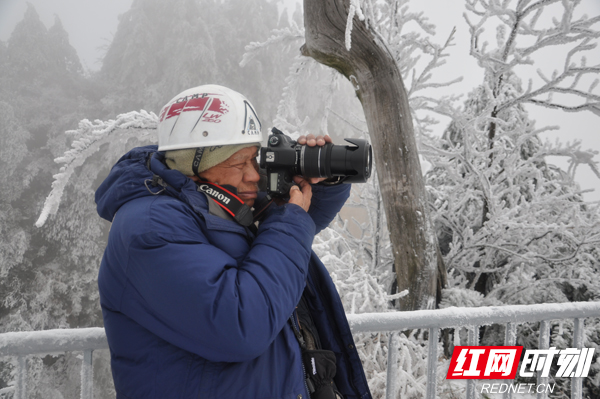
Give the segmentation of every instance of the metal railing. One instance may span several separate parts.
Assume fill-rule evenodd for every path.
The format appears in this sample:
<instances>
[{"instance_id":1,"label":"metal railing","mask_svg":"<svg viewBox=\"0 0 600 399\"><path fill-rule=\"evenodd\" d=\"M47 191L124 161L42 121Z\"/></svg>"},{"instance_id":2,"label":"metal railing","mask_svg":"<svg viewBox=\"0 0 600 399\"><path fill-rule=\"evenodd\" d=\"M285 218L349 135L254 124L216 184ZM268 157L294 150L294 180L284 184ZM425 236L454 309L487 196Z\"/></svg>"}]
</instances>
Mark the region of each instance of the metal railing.
<instances>
[{"instance_id":1,"label":"metal railing","mask_svg":"<svg viewBox=\"0 0 600 399\"><path fill-rule=\"evenodd\" d=\"M437 381L436 374L437 370L439 331L444 328L468 328L468 345L478 346L479 326L494 324L506 324L505 346L514 346L516 341L516 326L521 323L540 321L539 349L548 348L550 336L550 320L574 319L573 346L580 348L584 346L583 322L586 317L600 317L600 302L505 306L501 307L451 308L439 310L358 314L347 315L352 332L392 332L389 342L386 398L391 399L397 390L395 385L397 372L396 367L398 354L396 337L399 332L409 329L429 329L429 339L426 399L436 399ZM8 356L17 357L17 367L13 399L26 399L27 355L42 355L76 351L83 351L81 375L81 399L93 399L93 380L92 355L94 350L109 348L103 328L82 328L8 333L0 334L0 357ZM582 399L582 378L573 378L571 398ZM477 394L473 380L467 380L467 399L474 399ZM536 394L539 399L546 398L546 392ZM538 384L545 383L543 378L538 377ZM506 392L504 398L510 398L512 393Z\"/></svg>"},{"instance_id":2,"label":"metal railing","mask_svg":"<svg viewBox=\"0 0 600 399\"><path fill-rule=\"evenodd\" d=\"M357 314L347 316L353 332L392 332L389 342L386 399L392 399L396 391L395 382L397 358L397 344L394 339L394 333L409 329L429 329L429 338L426 399L435 399L437 387L436 370L439 331L443 328L467 328L469 332L468 337L468 346L478 346L480 326L494 324L506 324L505 346L514 346L516 342L516 324L528 322L540 322L539 349L548 349L550 339L550 320L574 319L573 346L580 348L584 346L583 327L583 319L589 317L600 317L600 302L580 302L572 303L504 306L499 307L453 308L405 312ZM582 378L573 378L572 384L571 397L575 399L582 399ZM476 392L474 380L467 380L466 399L475 399ZM537 394L537 399L543 399L548 396L545 391ZM538 376L538 384L546 384L548 380ZM511 398L512 392L505 392L504 399Z\"/></svg>"},{"instance_id":3,"label":"metal railing","mask_svg":"<svg viewBox=\"0 0 600 399\"><path fill-rule=\"evenodd\" d=\"M14 399L27 399L26 389L27 369L27 355L43 355L70 352L83 352L83 356L81 372L81 399L93 399L93 380L92 355L94 350L108 349L107 339L103 328L82 328L80 329L60 329L39 331L13 332L0 334L0 357L7 356L17 357L17 367L14 384Z\"/></svg>"}]
</instances>

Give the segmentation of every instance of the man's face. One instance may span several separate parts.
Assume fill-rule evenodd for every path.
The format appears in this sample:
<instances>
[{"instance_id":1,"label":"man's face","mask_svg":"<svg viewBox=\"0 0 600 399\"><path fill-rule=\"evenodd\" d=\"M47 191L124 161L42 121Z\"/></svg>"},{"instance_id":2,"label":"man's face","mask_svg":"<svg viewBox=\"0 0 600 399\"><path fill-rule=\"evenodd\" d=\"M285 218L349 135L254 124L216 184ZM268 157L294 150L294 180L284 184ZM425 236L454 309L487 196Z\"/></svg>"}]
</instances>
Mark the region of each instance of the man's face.
<instances>
[{"instance_id":1,"label":"man's face","mask_svg":"<svg viewBox=\"0 0 600 399\"><path fill-rule=\"evenodd\" d=\"M243 200L245 204L252 207L256 198L258 190L258 184L260 177L258 172L257 153L257 146L251 146L238 151L225 161L199 174L201 178L219 185L229 185L237 188L237 195Z\"/></svg>"}]
</instances>

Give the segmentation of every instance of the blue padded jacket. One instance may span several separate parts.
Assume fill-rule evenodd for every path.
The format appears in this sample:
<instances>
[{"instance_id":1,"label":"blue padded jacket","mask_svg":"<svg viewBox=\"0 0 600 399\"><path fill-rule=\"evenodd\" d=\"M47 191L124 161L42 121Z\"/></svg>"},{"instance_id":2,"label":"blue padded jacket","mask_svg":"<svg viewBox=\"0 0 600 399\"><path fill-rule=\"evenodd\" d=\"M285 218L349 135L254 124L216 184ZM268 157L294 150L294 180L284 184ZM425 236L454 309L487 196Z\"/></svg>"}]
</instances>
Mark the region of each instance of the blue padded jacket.
<instances>
[{"instance_id":1,"label":"blue padded jacket","mask_svg":"<svg viewBox=\"0 0 600 399\"><path fill-rule=\"evenodd\" d=\"M346 399L371 397L339 296L327 271L311 249L314 235L329 224L349 195L349 184L330 187L314 186L311 209L306 213L296 205L270 206L255 235L237 223L212 214L209 210L208 198L197 190L194 182L179 172L168 169L162 162L164 154L157 151L156 145L134 149L121 158L96 192L97 213L112 224L98 279L103 317L111 354L111 363L117 398L282 398L289 399L310 398L305 385L299 345L288 321L305 289L307 301L323 346L336 353L338 369L335 383ZM166 188L150 184L155 174L168 184Z\"/></svg>"}]
</instances>

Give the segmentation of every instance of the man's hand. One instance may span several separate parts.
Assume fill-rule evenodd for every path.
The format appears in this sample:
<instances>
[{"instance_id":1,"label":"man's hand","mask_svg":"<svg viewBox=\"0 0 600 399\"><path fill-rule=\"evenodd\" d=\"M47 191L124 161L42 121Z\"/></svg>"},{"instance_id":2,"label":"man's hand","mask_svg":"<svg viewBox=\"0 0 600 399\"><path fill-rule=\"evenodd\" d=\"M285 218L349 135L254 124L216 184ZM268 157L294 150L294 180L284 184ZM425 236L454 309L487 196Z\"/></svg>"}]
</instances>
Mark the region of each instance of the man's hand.
<instances>
[{"instance_id":1,"label":"man's hand","mask_svg":"<svg viewBox=\"0 0 600 399\"><path fill-rule=\"evenodd\" d=\"M305 179L299 176L294 176L294 182L299 186L292 186L289 193L290 198L288 202L294 204L298 205L308 212L311 203L312 193L312 189L310 183Z\"/></svg>"},{"instance_id":2,"label":"man's hand","mask_svg":"<svg viewBox=\"0 0 600 399\"><path fill-rule=\"evenodd\" d=\"M305 136L303 135L298 138L297 143L301 145L306 145L310 147L319 146L323 146L328 143L332 143L332 139L329 135L321 136L315 136L312 134ZM310 178L306 180L311 184L315 184L327 179L325 178Z\"/></svg>"},{"instance_id":3,"label":"man's hand","mask_svg":"<svg viewBox=\"0 0 600 399\"><path fill-rule=\"evenodd\" d=\"M301 176L293 176L294 182L299 186L292 186L289 193L290 198L288 202L298 205L308 212L311 203L312 195L312 191L311 184L315 184L326 179L327 178L305 178ZM328 143L332 143L332 138L328 135L315 137L312 133L306 136L300 136L296 142L301 145L306 145L310 147L319 146L323 146Z\"/></svg>"}]
</instances>

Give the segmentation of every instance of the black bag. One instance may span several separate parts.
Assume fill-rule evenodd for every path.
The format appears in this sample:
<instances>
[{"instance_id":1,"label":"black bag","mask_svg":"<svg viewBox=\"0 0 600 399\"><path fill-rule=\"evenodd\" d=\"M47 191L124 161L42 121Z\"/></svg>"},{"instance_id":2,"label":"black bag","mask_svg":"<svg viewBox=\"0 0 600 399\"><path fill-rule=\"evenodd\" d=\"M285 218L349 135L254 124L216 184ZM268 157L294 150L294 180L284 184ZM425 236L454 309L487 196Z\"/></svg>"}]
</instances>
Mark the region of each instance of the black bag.
<instances>
[{"instance_id":1,"label":"black bag","mask_svg":"<svg viewBox=\"0 0 600 399\"><path fill-rule=\"evenodd\" d=\"M334 352L327 350L303 350L302 353L303 362L307 376L307 383L310 393L312 399L336 399L342 395L337 396L333 379L336 373L336 358Z\"/></svg>"}]
</instances>

